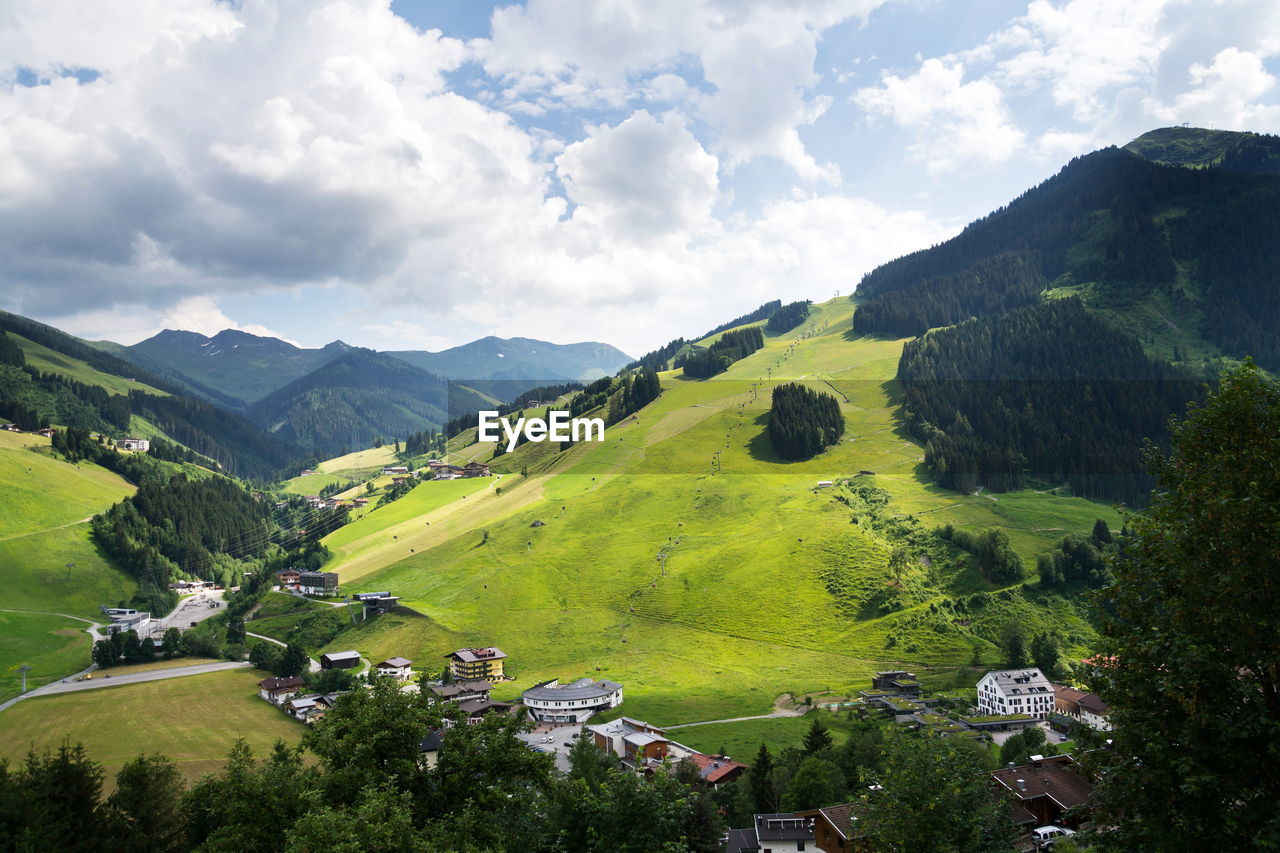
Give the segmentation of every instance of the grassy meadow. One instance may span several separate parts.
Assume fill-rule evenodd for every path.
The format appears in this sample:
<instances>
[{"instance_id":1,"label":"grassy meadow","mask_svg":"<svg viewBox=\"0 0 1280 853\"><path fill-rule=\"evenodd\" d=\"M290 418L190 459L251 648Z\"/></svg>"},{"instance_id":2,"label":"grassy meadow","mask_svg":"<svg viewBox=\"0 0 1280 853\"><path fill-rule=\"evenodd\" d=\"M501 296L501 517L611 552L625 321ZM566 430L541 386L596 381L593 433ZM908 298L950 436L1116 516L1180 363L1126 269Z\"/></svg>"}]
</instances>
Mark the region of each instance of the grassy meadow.
<instances>
[{"instance_id":1,"label":"grassy meadow","mask_svg":"<svg viewBox=\"0 0 1280 853\"><path fill-rule=\"evenodd\" d=\"M236 738L244 738L259 756L266 754L278 739L293 744L300 739L305 727L256 696L256 682L267 675L254 670L230 670L199 675L27 699L0 713L0 758L19 763L30 750L55 749L65 741L83 743L90 757L104 765L108 777L104 788L112 789L115 772L126 762L141 754L161 753L172 759L188 782L220 768Z\"/></svg>"},{"instance_id":2,"label":"grassy meadow","mask_svg":"<svg viewBox=\"0 0 1280 853\"><path fill-rule=\"evenodd\" d=\"M29 690L60 679L89 665L91 642L83 622L51 614L0 611L0 673L0 703L21 694L22 676L17 668L26 664L32 668L27 674L27 686Z\"/></svg>"},{"instance_id":3,"label":"grassy meadow","mask_svg":"<svg viewBox=\"0 0 1280 853\"><path fill-rule=\"evenodd\" d=\"M1033 631L1058 619L1072 648L1086 649L1092 633L1071 603L1055 595L1001 593L972 571L934 570L932 595L888 612L874 606L892 582L887 565L894 541L842 503L843 487L818 489L817 482L875 472L866 479L890 494L892 513L931 525L1004 526L1028 566L1067 532L1087 533L1097 517L1120 521L1111 507L1030 490L1002 495L959 495L930 486L922 477L923 450L901 427L894 376L903 341L855 338L848 332L853 304L839 299L815 307L808 321L708 381L690 381L673 371L662 375L664 394L640 412L609 428L605 443L580 444L562 452L548 444L529 443L500 458L502 468L530 475L423 485L399 502L374 512L325 539L335 555L330 563L348 589L389 589L422 617L362 626L334 642L376 656L400 654L415 660L436 658L461 645L499 645L516 680L496 691L504 699L547 677L608 676L626 685L628 713L666 724L765 712L781 692L844 691L887 666L944 667L997 658L991 638L1016 620ZM837 396L847 423L845 439L811 461L783 462L774 457L765 433L772 386L794 380ZM960 621L936 606L946 596L982 595L981 610ZM467 435L454 440L450 458L488 458L492 445L465 446ZM474 490L464 496L425 491L443 486ZM841 601L831 592L832 572L840 573Z\"/></svg>"}]
</instances>

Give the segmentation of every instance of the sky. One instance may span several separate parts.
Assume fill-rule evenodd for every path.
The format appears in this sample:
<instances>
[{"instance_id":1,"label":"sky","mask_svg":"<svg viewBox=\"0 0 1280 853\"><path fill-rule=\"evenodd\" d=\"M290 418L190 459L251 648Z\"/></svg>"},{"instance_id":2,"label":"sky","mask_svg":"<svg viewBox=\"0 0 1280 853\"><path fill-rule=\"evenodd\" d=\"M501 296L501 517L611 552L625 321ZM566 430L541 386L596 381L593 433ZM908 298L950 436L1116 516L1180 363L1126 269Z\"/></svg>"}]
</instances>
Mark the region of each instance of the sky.
<instances>
[{"instance_id":1,"label":"sky","mask_svg":"<svg viewBox=\"0 0 1280 853\"><path fill-rule=\"evenodd\" d=\"M133 343L168 327L212 334L231 327L316 347L335 339L377 349L441 349L488 335L610 343L634 355L701 332L770 300L824 299L853 292L862 275L888 259L935 244L1059 170L1072 157L1172 124L1280 133L1280 0L983 0L529 0L523 4L449 0L6 0L0 4L0 306L85 337Z\"/></svg>"}]
</instances>

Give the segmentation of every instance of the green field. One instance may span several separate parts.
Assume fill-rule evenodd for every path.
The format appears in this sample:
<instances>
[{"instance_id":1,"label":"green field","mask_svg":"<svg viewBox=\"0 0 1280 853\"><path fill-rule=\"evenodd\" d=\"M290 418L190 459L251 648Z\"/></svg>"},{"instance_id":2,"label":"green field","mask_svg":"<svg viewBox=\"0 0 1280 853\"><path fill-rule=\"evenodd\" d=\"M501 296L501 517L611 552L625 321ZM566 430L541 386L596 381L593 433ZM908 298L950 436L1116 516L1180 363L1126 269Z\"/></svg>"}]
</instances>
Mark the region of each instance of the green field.
<instances>
[{"instance_id":1,"label":"green field","mask_svg":"<svg viewBox=\"0 0 1280 853\"><path fill-rule=\"evenodd\" d=\"M133 487L117 475L91 463L71 465L51 455L48 438L0 431L0 482L3 486L5 511L0 514L0 541L84 520L132 493Z\"/></svg>"},{"instance_id":2,"label":"green field","mask_svg":"<svg viewBox=\"0 0 1280 853\"><path fill-rule=\"evenodd\" d=\"M106 766L109 789L120 766L140 754L162 753L174 761L188 781L220 768L236 738L244 738L259 756L267 752L278 739L297 743L305 727L258 697L255 684L266 674L252 670L233 670L29 699L0 713L0 757L16 764L31 750L55 749L65 741L83 743L90 757Z\"/></svg>"},{"instance_id":3,"label":"green field","mask_svg":"<svg viewBox=\"0 0 1280 853\"><path fill-rule=\"evenodd\" d=\"M817 489L817 481L874 472L869 481L890 493L893 511L928 525L1003 526L1029 566L1067 532L1086 533L1099 516L1118 526L1114 509L1082 500L1028 491L998 495L957 495L922 481L923 450L901 428L894 376L903 341L850 338L851 302L840 299L815 307L808 321L709 381L689 381L673 371L662 376L664 395L637 414L609 428L606 441L559 451L547 444L528 443L500 460L507 471L527 466L531 476L507 475L499 485L472 480L427 485L325 539L346 589L388 589L425 618L340 637L335 643L373 655L400 654L415 660L437 658L458 645L498 645L516 679L496 692L507 699L539 679L608 676L627 686L627 713L664 724L762 713L781 692L845 691L879 668L966 665L974 655L995 660L993 637L1014 620L1030 631L1060 626L1072 648L1086 649L1093 634L1072 604L1055 595L990 595L963 621L933 607L948 598L997 591L970 570L925 579L925 567L915 570L924 593L901 609L882 612L875 606L892 582L886 562L895 543L840 502L844 489ZM845 439L813 460L786 463L774 457L765 434L770 389L792 379L838 396L846 419ZM423 489L485 489L462 497ZM457 449L487 459L488 445ZM844 589L838 602L831 586L834 572Z\"/></svg>"},{"instance_id":4,"label":"green field","mask_svg":"<svg viewBox=\"0 0 1280 853\"><path fill-rule=\"evenodd\" d=\"M31 689L52 682L86 667L90 662L90 640L84 629L89 626L82 622L49 614L8 612L0 611L0 636L5 640L0 645L0 703L21 693L22 678L17 668L26 664L32 668L27 674L27 688Z\"/></svg>"},{"instance_id":5,"label":"green field","mask_svg":"<svg viewBox=\"0 0 1280 853\"><path fill-rule=\"evenodd\" d=\"M672 730L667 733L669 738L706 754L722 754L740 762L751 763L762 742L776 756L781 750L791 747L799 748L815 717L821 719L831 734L834 743L838 745L847 740L849 723L843 714L833 714L823 711L813 711L802 717L762 719L694 726Z\"/></svg>"},{"instance_id":6,"label":"green field","mask_svg":"<svg viewBox=\"0 0 1280 853\"><path fill-rule=\"evenodd\" d=\"M28 684L43 684L79 670L88 664L89 643L82 624L53 614L63 614L91 619L100 618L98 606L131 599L136 587L134 582L114 567L90 539L87 519L133 492L133 487L119 476L91 463L69 464L51 455L48 438L0 431L0 485L5 496L5 511L0 514L0 608L36 613L4 613L0 619L0 700L17 692L20 681L12 676L9 668L25 663L33 667Z\"/></svg>"},{"instance_id":7,"label":"green field","mask_svg":"<svg viewBox=\"0 0 1280 853\"><path fill-rule=\"evenodd\" d=\"M87 384L99 386L114 394L126 395L134 389L161 396L168 396L167 392L161 391L146 384L103 372L78 359L63 354L9 331L8 335L23 349L27 364L44 372L52 373Z\"/></svg>"}]
</instances>

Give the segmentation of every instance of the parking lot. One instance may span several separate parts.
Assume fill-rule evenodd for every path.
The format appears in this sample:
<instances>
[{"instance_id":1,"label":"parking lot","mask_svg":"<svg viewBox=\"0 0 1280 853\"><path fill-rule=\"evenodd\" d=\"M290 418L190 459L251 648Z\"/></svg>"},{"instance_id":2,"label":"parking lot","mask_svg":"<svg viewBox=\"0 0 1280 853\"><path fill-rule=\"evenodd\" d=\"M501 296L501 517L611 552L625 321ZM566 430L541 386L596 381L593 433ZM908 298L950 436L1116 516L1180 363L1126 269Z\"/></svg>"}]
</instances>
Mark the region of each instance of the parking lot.
<instances>
[{"instance_id":1,"label":"parking lot","mask_svg":"<svg viewBox=\"0 0 1280 853\"><path fill-rule=\"evenodd\" d=\"M223 598L224 590L208 590L182 600L173 612L162 620L158 620L161 624L160 633L170 627L175 627L185 631L189 627L218 613L224 605Z\"/></svg>"},{"instance_id":2,"label":"parking lot","mask_svg":"<svg viewBox=\"0 0 1280 853\"><path fill-rule=\"evenodd\" d=\"M581 729L579 725L568 725L556 727L551 727L546 724L541 724L534 732L518 735L520 739L531 745L534 749L554 754L557 768L566 773L569 769L568 754L570 749Z\"/></svg>"}]
</instances>

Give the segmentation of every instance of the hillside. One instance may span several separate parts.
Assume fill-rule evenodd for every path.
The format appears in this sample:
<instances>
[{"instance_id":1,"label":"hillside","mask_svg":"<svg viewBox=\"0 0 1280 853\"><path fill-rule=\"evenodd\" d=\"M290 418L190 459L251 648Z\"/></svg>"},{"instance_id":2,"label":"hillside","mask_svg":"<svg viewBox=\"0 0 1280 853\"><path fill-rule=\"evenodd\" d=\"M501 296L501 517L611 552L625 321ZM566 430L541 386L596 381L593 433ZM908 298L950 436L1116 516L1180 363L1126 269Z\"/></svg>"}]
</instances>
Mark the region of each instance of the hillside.
<instances>
[{"instance_id":1,"label":"hillside","mask_svg":"<svg viewBox=\"0 0 1280 853\"><path fill-rule=\"evenodd\" d=\"M269 434L245 418L186 395L179 386L49 326L19 316L0 312L0 337L6 357L0 359L0 417L17 420L20 410L36 420L101 432L115 438L138 434L166 439L202 455L212 465L234 475L266 479L301 456L300 449Z\"/></svg>"},{"instance_id":2,"label":"hillside","mask_svg":"<svg viewBox=\"0 0 1280 853\"><path fill-rule=\"evenodd\" d=\"M1250 355L1269 368L1280 368L1280 343L1264 318L1280 317L1280 175L1233 171L1223 166L1205 169L1159 164L1127 150L1109 148L1075 159L1057 175L968 227L949 241L884 264L864 276L854 296L861 308L853 324L860 333L911 334L1029 304L1043 291L1079 294L1091 308L1106 313L1163 359L1191 363ZM1192 160L1232 146L1210 133L1174 128L1188 134ZM1138 149L1159 153L1175 145L1174 135L1166 132L1162 149L1135 140ZM1257 137L1268 145L1275 145L1273 137Z\"/></svg>"},{"instance_id":3,"label":"hillside","mask_svg":"<svg viewBox=\"0 0 1280 853\"><path fill-rule=\"evenodd\" d=\"M947 522L975 530L999 524L1029 566L1067 532L1086 532L1099 516L1118 526L1117 513L1102 504L1028 490L998 496L958 495L921 481L922 448L902 432L894 375L904 340L850 339L847 329L854 306L842 299L815 306L807 320L709 381L688 381L677 371L663 373L660 398L609 429L604 444L578 444L566 450L532 441L500 459L508 474L500 480L424 483L396 503L373 511L324 540L347 590L391 589L409 609L394 620L375 620L333 641L375 656L394 653L432 661L460 644L495 644L506 650L515 680L500 691L510 697L539 679L604 674L627 685L627 712L669 723L764 712L783 691L842 690L889 665L942 666L996 659L999 636L1016 618L1031 632L1053 623L1069 649L1087 651L1093 634L1069 598L1034 586L1003 589L984 580L966 556L938 543L929 529ZM845 440L809 461L781 463L764 437L771 388L787 380L836 395L846 424ZM451 460L490 457L493 445L472 445L473 429L451 441ZM911 565L901 579L890 572L890 557L899 546L911 553ZM850 478L848 485L817 489L818 479Z\"/></svg>"},{"instance_id":4,"label":"hillside","mask_svg":"<svg viewBox=\"0 0 1280 853\"><path fill-rule=\"evenodd\" d=\"M502 400L510 400L527 388L579 380L590 380L613 374L631 360L630 356L607 344L592 342L557 344L525 338L506 339L490 336L460 346L434 353L422 351L391 351L386 353L432 373L484 391Z\"/></svg>"},{"instance_id":5,"label":"hillside","mask_svg":"<svg viewBox=\"0 0 1280 853\"><path fill-rule=\"evenodd\" d=\"M1168 127L1149 131L1124 146L1125 149L1155 162L1177 166L1204 167L1217 167L1232 171L1280 173L1280 137L1250 132L1226 131L1187 127Z\"/></svg>"},{"instance_id":6,"label":"hillside","mask_svg":"<svg viewBox=\"0 0 1280 853\"><path fill-rule=\"evenodd\" d=\"M224 401L244 407L340 356L350 348L339 340L318 349L304 349L279 339L228 329L210 337L189 331L165 330L150 338L120 350L121 357L182 382L190 383L196 388L211 389L225 396Z\"/></svg>"},{"instance_id":7,"label":"hillside","mask_svg":"<svg viewBox=\"0 0 1280 853\"><path fill-rule=\"evenodd\" d=\"M428 428L438 428L450 418L449 412L485 408L492 402L475 392L410 365L394 357L364 349L352 349L333 361L273 392L250 407L246 414L263 428L290 443L309 447L328 457L370 445L376 437L397 438Z\"/></svg>"},{"instance_id":8,"label":"hillside","mask_svg":"<svg viewBox=\"0 0 1280 853\"><path fill-rule=\"evenodd\" d=\"M21 680L14 668L24 663L33 667L28 680L33 687L64 676L88 665L90 642L84 631L88 621L101 619L97 606L130 600L137 585L110 563L90 539L88 518L134 492L133 487L114 473L89 463L71 465L51 455L48 438L0 431L0 488L5 496L6 511L0 514L0 647L0 702L17 692Z\"/></svg>"}]
</instances>

